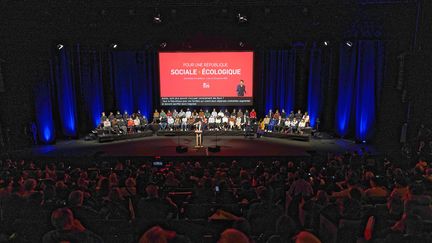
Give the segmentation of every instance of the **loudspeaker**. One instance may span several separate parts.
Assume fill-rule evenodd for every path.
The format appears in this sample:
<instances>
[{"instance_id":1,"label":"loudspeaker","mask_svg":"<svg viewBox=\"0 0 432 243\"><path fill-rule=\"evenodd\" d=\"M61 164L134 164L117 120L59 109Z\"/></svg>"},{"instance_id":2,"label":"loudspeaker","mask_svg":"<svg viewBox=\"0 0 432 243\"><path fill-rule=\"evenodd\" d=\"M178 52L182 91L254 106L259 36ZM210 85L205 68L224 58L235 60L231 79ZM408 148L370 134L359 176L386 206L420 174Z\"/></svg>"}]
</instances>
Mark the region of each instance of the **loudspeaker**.
<instances>
[{"instance_id":1,"label":"loudspeaker","mask_svg":"<svg viewBox=\"0 0 432 243\"><path fill-rule=\"evenodd\" d=\"M176 152L179 153L186 153L188 150L188 148L183 146L176 146Z\"/></svg>"},{"instance_id":2,"label":"loudspeaker","mask_svg":"<svg viewBox=\"0 0 432 243\"><path fill-rule=\"evenodd\" d=\"M208 147L208 151L211 152L220 152L221 149L220 146L216 145L218 146L210 147Z\"/></svg>"}]
</instances>

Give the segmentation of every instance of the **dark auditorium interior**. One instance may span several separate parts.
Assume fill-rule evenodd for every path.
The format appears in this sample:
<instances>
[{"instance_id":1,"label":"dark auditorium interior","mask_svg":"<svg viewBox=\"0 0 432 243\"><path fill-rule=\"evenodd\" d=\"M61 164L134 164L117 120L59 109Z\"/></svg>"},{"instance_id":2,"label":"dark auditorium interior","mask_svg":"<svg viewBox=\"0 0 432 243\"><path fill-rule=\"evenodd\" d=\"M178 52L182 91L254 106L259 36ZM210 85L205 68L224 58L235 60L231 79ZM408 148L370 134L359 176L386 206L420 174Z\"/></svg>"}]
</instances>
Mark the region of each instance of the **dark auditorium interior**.
<instances>
[{"instance_id":1,"label":"dark auditorium interior","mask_svg":"<svg viewBox=\"0 0 432 243\"><path fill-rule=\"evenodd\" d=\"M432 4L430 0L52 0L0 0L0 243L370 243L432 243L432 99Z\"/></svg>"}]
</instances>

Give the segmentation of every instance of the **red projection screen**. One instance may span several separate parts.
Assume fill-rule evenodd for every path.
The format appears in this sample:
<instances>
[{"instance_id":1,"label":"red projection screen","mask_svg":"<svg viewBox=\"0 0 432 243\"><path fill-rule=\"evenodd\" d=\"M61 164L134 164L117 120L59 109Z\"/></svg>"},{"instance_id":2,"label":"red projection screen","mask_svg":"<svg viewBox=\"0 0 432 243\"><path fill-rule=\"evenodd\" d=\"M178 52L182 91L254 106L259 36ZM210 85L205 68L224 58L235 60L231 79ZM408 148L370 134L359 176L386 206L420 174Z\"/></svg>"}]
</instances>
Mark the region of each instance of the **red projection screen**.
<instances>
[{"instance_id":1,"label":"red projection screen","mask_svg":"<svg viewBox=\"0 0 432 243\"><path fill-rule=\"evenodd\" d=\"M251 106L253 103L253 52L249 51L240 52L159 52L160 89L161 105L164 106Z\"/></svg>"}]
</instances>

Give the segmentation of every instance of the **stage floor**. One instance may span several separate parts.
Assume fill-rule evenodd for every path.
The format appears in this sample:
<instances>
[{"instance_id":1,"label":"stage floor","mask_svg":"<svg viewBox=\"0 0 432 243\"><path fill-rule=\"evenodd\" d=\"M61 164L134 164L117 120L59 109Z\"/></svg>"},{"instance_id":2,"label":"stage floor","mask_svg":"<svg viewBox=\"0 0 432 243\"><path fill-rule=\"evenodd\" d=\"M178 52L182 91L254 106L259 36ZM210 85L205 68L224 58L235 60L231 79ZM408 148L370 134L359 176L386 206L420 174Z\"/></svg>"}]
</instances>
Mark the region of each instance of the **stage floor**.
<instances>
[{"instance_id":1,"label":"stage floor","mask_svg":"<svg viewBox=\"0 0 432 243\"><path fill-rule=\"evenodd\" d=\"M195 138L190 136L173 137L163 136L152 136L141 138L129 139L107 143L99 143L95 141L74 140L60 141L53 145L41 145L33 147L29 152L31 156L40 157L87 157L91 156L116 157L154 157L159 156L163 157L196 156L203 157L207 156L252 157L305 157L310 156L311 152L321 153L353 151L361 148L365 148L372 154L377 154L373 147L361 144L356 144L352 141L343 139L323 139L313 138L309 141L297 141L285 139L268 137L256 138L246 138L238 136L223 136L213 137L204 137L203 143L204 149L194 149ZM206 148L210 146L215 146L216 142L221 147L221 152L209 152ZM188 147L188 152L184 153L176 153L176 145L180 145Z\"/></svg>"}]
</instances>

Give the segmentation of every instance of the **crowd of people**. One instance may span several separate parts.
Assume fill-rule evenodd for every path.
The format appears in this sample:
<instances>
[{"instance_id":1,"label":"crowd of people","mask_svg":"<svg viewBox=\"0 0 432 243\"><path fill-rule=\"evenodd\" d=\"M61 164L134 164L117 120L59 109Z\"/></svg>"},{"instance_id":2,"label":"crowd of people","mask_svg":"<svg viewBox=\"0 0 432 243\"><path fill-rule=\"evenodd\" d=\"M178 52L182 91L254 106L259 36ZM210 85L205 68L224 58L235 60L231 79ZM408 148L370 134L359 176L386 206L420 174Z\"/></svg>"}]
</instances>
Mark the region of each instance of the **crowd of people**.
<instances>
[{"instance_id":1,"label":"crowd of people","mask_svg":"<svg viewBox=\"0 0 432 243\"><path fill-rule=\"evenodd\" d=\"M280 112L277 108L275 111L269 110L268 114L263 118L259 119L254 108L250 110L234 109L231 111L220 109L217 111L215 107L211 112L207 109L192 110L188 108L185 110L155 110L152 119L149 123L146 117L142 115L140 111L131 115L126 112L122 115L119 111L115 114L111 112L108 117L103 111L101 118L101 122L97 129L103 130L119 134L124 134L134 132L141 132L146 129L149 125L156 125L158 130L165 131L191 131L198 128L211 131L233 131L260 130L266 132L297 133L302 133L303 129L309 126L309 117L308 112L302 113L299 109L297 113L291 111L288 115L283 108Z\"/></svg>"},{"instance_id":2,"label":"crowd of people","mask_svg":"<svg viewBox=\"0 0 432 243\"><path fill-rule=\"evenodd\" d=\"M369 238L378 242L431 242L429 221L432 217L431 199L432 187L432 169L427 161L422 159L411 169L400 168L390 161L374 159L365 151L319 157L313 163L302 161L233 161L228 163L213 161L167 161L163 162L145 161L130 161L98 162L82 168L71 163L47 163L19 160L1 160L0 189L2 230L0 238L2 242L147 242L255 242L326 242L329 237L336 237L338 242L356 242L357 238ZM328 236L321 225L323 216L340 228ZM116 225L110 231L118 230L128 238L114 238L105 231L109 224ZM356 226L346 227L340 226L343 219L361 222ZM27 227L22 226L23 222L31 225Z\"/></svg>"}]
</instances>

